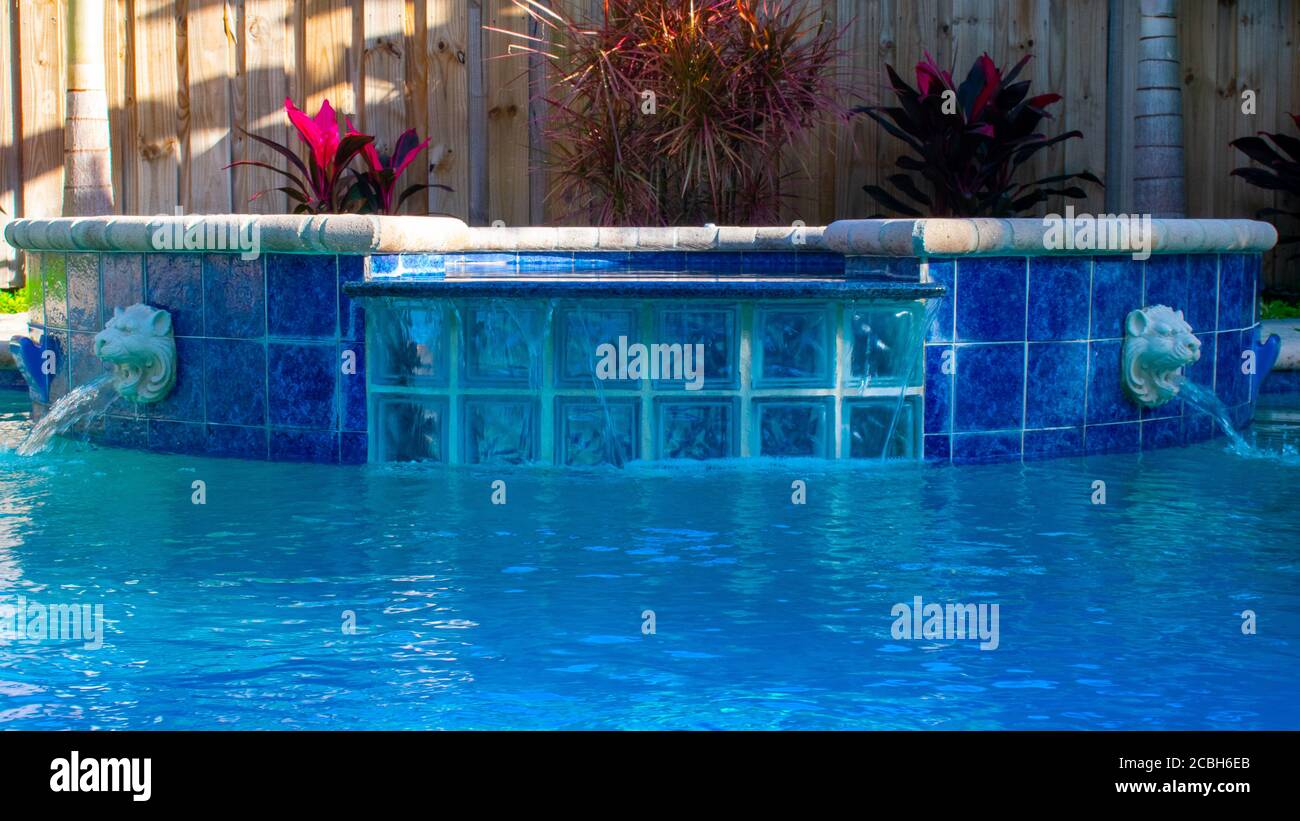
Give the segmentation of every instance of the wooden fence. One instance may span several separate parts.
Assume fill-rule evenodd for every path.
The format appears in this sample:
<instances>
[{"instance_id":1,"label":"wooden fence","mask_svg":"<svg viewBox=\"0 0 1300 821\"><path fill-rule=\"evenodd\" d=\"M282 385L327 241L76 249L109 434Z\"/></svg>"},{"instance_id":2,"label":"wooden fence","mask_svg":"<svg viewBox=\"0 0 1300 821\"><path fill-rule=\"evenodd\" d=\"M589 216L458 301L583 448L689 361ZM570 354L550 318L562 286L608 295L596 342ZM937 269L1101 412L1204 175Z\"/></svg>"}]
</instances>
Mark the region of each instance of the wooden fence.
<instances>
[{"instance_id":1,"label":"wooden fence","mask_svg":"<svg viewBox=\"0 0 1300 821\"><path fill-rule=\"evenodd\" d=\"M473 223L539 224L566 221L562 206L546 198L545 147L539 137L545 106L529 99L530 66L524 58L501 59L509 39L482 26L528 32L529 21L509 0L108 0L105 38L117 210L137 214L286 210L286 197L276 192L250 202L253 193L279 184L273 174L255 169L224 169L232 159L278 160L273 153L244 136L241 129L280 140L289 138L282 104L287 95L312 113L325 97L361 129L388 141L411 126L431 138L432 177L455 191L433 191L416 208L457 215ZM984 50L1008 66L1027 52L1036 57L1027 70L1036 90L1063 94L1052 129L1081 129L1085 135L1035 159L1039 175L1086 168L1109 182L1079 210L1125 210L1125 153L1106 150L1132 138L1124 105L1125 78L1132 77L1132 48L1116 46L1136 40L1136 0L807 0L843 32L840 77L862 102L881 99L886 62L907 76L924 51L961 72ZM1246 217L1273 199L1227 175L1242 159L1226 145L1234 137L1278 127L1286 112L1300 110L1300 64L1294 48L1300 25L1300 0L1182 0L1180 19L1190 215ZM0 0L6 10L0 21L0 208L15 215L54 216L61 208L64 0ZM891 174L900 145L863 117L819 129L784 157L788 177L783 218L815 224L876 212L861 186ZM600 0L556 0L556 5L578 13L599 12ZM1241 91L1256 91L1257 113L1242 114ZM1293 264L1292 287L1300 286Z\"/></svg>"}]
</instances>

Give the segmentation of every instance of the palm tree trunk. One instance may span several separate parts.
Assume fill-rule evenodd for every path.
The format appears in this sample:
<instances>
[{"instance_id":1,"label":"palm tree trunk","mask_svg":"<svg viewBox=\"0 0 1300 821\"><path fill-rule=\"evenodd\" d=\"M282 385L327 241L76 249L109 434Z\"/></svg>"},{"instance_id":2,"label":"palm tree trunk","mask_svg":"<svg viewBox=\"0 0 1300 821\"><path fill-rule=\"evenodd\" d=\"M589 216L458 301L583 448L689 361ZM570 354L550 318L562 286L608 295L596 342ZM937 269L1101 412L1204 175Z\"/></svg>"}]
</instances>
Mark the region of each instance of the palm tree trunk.
<instances>
[{"instance_id":1,"label":"palm tree trunk","mask_svg":"<svg viewBox=\"0 0 1300 821\"><path fill-rule=\"evenodd\" d=\"M113 212L113 200L108 111L105 86L104 37L104 0L68 0L66 121L65 127L63 215L68 216L85 216L107 214Z\"/></svg>"},{"instance_id":2,"label":"palm tree trunk","mask_svg":"<svg viewBox=\"0 0 1300 821\"><path fill-rule=\"evenodd\" d=\"M1179 52L1177 36L1177 0L1142 0L1139 30L1139 61L1137 67L1137 88L1135 96L1134 207L1138 213L1167 218L1186 217L1186 200L1184 184L1184 151Z\"/></svg>"}]
</instances>

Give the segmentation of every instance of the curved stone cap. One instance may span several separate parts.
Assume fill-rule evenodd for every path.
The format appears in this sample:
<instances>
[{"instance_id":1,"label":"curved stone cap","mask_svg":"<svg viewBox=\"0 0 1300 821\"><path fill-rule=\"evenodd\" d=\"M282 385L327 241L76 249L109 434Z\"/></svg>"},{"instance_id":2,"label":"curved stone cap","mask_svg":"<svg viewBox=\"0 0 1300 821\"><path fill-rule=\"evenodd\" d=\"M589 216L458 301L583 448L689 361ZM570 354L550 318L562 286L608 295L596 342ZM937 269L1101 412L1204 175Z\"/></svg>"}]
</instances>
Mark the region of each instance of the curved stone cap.
<instances>
[{"instance_id":1,"label":"curved stone cap","mask_svg":"<svg viewBox=\"0 0 1300 821\"><path fill-rule=\"evenodd\" d=\"M224 215L120 216L12 220L6 224L3 235L10 245L24 250L137 252L178 251L208 252L219 251L238 252L244 248L214 246L205 240L202 247L188 247L175 241L189 233L211 237L251 236L255 229L260 252L353 254L432 253L467 250L470 230L461 220L443 217L347 215Z\"/></svg>"},{"instance_id":2,"label":"curved stone cap","mask_svg":"<svg viewBox=\"0 0 1300 821\"><path fill-rule=\"evenodd\" d=\"M1027 256L1069 254L1097 255L1135 253L1137 247L1087 248L1063 248L1057 240L1061 234L1060 224L1054 227L1044 218L1020 219L933 219L846 220L834 222L825 229L824 242L827 248L849 255L922 257L929 256ZM1231 219L1151 219L1150 224L1150 253L1157 254L1239 252L1264 252L1276 245L1278 234L1273 226L1262 221ZM1098 232L1103 231L1104 220L1097 219ZM1075 218L1077 226L1086 217L1078 214Z\"/></svg>"},{"instance_id":3,"label":"curved stone cap","mask_svg":"<svg viewBox=\"0 0 1300 821\"><path fill-rule=\"evenodd\" d=\"M164 246L158 242L160 236L176 239L197 228L228 236L257 229L261 252L359 254L551 251L836 251L850 256L973 256L1132 253L1135 248L1049 248L1051 227L1042 219L901 219L836 221L826 228L813 226L748 227L720 226L684 227L518 227L470 228L458 219L443 217L346 215L228 215L122 216L12 220L5 225L4 238L15 247L28 250L152 252L157 251L237 251L241 248ZM1150 220L1151 253L1259 252L1271 249L1277 240L1276 230L1267 223L1249 220L1156 220Z\"/></svg>"}]
</instances>

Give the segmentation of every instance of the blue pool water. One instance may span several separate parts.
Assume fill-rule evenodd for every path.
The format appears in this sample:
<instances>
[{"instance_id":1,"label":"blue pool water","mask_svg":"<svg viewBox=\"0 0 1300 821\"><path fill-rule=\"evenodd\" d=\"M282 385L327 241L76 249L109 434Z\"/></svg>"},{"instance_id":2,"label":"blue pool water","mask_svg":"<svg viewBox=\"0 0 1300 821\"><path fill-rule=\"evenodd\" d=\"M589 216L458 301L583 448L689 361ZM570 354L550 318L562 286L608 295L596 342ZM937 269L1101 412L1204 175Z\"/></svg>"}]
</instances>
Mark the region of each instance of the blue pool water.
<instances>
[{"instance_id":1,"label":"blue pool water","mask_svg":"<svg viewBox=\"0 0 1300 821\"><path fill-rule=\"evenodd\" d=\"M108 626L103 648L85 649L82 641L0 641L0 726L7 728L1151 728L1300 728L1300 461L1293 456L1245 459L1218 442L1145 454L966 467L801 462L652 466L584 471L279 464L154 455L68 443L34 458L11 453L28 424L17 399L6 399L0 430L0 602L101 603ZM1000 647L982 652L974 641L893 640L891 608L918 595L928 602L986 602L1000 605ZM791 481L807 482L807 505L791 505ZM1240 612L1257 613L1258 634L1242 635ZM193 481L206 482L207 505L191 504ZM506 505L493 505L491 482L506 482ZM642 612L654 610L656 634L642 635ZM1106 505L1091 504L1097 480L1106 482ZM356 614L356 635L344 634L345 610Z\"/></svg>"}]
</instances>

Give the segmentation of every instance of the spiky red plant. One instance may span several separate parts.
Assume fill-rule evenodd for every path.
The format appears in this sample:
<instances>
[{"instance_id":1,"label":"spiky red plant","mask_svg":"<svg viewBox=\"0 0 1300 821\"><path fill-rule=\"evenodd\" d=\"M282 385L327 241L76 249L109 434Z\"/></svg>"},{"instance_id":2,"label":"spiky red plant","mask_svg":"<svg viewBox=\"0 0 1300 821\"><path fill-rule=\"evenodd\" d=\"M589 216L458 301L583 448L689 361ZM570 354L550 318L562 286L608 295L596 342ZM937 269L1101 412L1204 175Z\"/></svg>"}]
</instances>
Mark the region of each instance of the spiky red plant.
<instances>
[{"instance_id":1,"label":"spiky red plant","mask_svg":"<svg viewBox=\"0 0 1300 821\"><path fill-rule=\"evenodd\" d=\"M776 219L780 201L781 156L823 119L846 116L834 71L839 33L812 12L810 3L780 0L605 0L601 20L584 22L534 0L512 0L538 23L544 37L529 38L496 28L500 33L520 37L509 51L539 54L547 61L549 82L538 94L552 107L547 122L548 164L556 183L550 194L566 203L576 216L597 224L733 224L769 222Z\"/></svg>"}]
</instances>

